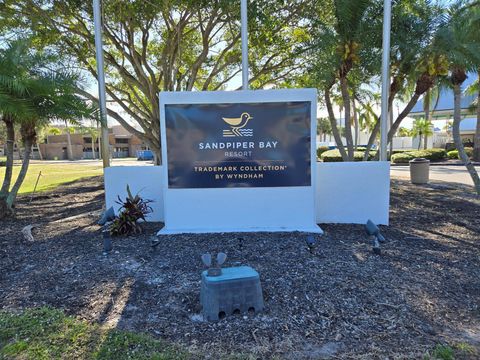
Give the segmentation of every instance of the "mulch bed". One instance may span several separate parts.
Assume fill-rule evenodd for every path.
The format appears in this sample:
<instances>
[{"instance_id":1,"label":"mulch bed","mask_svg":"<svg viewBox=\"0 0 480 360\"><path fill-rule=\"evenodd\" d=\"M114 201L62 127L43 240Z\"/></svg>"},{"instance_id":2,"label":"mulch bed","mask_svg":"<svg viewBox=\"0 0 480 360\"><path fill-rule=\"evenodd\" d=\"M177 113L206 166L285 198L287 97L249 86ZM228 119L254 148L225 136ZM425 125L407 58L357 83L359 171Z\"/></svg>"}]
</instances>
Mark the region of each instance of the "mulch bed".
<instances>
[{"instance_id":1,"label":"mulch bed","mask_svg":"<svg viewBox=\"0 0 480 360\"><path fill-rule=\"evenodd\" d=\"M321 225L325 232L314 251L309 251L303 233L262 233L178 235L161 237L158 247L150 247L161 224L147 224L143 236L115 239L110 256L103 256L100 229L95 223L103 203L103 185L100 178L91 178L60 187L53 192L36 195L29 204L29 196L20 197L17 219L0 222L0 307L6 311L45 305L63 309L69 314L107 326L142 332L180 344L200 357L216 359L225 354L252 354L259 358L315 359L320 358L419 358L440 343L454 345L463 342L480 349L480 200L469 187L440 183L419 187L400 180L392 180L391 209L391 226L381 228L387 240L380 256L374 255L361 225ZM266 307L265 312L257 315L232 315L216 323L203 322L199 302L201 254L207 252L225 251L228 255L226 266L250 265L260 272ZM34 224L34 242L25 241L19 231L27 224ZM465 353L466 358L479 356Z\"/></svg>"}]
</instances>

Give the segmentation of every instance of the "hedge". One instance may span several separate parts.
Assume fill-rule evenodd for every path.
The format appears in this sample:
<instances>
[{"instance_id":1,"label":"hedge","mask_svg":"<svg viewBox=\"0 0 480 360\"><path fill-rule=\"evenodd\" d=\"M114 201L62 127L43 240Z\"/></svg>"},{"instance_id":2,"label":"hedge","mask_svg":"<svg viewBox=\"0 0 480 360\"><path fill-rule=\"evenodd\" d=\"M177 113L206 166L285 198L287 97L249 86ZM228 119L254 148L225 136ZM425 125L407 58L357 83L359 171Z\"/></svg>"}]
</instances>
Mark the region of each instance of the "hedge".
<instances>
[{"instance_id":1,"label":"hedge","mask_svg":"<svg viewBox=\"0 0 480 360\"><path fill-rule=\"evenodd\" d=\"M391 162L394 163L407 163L411 160L415 158L416 157L412 154L407 152L405 153L401 153L393 154L391 157Z\"/></svg>"},{"instance_id":2,"label":"hedge","mask_svg":"<svg viewBox=\"0 0 480 360\"><path fill-rule=\"evenodd\" d=\"M447 156L445 150L441 149L428 149L426 150L410 151L393 154L391 157L391 163L407 163L411 160L415 158L424 158L433 161L444 160Z\"/></svg>"},{"instance_id":3,"label":"hedge","mask_svg":"<svg viewBox=\"0 0 480 360\"><path fill-rule=\"evenodd\" d=\"M458 150L452 150L447 153L449 159L460 159L459 155ZM464 147L465 151L468 157L471 158L473 155L473 148L469 147Z\"/></svg>"},{"instance_id":4,"label":"hedge","mask_svg":"<svg viewBox=\"0 0 480 360\"><path fill-rule=\"evenodd\" d=\"M321 158L321 155L325 152L330 150L331 149L327 146L321 146L317 148L317 157L320 158Z\"/></svg>"},{"instance_id":5,"label":"hedge","mask_svg":"<svg viewBox=\"0 0 480 360\"><path fill-rule=\"evenodd\" d=\"M392 150L392 155L395 154L404 153L408 152L417 151L413 149L394 149L396 150Z\"/></svg>"},{"instance_id":6,"label":"hedge","mask_svg":"<svg viewBox=\"0 0 480 360\"><path fill-rule=\"evenodd\" d=\"M343 160L339 151L339 150L336 149L332 150L324 151L320 157L324 162L342 162ZM354 161L362 161L364 156L364 151L354 151ZM375 156L376 152L377 151L370 151L369 154L369 160L370 160Z\"/></svg>"}]
</instances>

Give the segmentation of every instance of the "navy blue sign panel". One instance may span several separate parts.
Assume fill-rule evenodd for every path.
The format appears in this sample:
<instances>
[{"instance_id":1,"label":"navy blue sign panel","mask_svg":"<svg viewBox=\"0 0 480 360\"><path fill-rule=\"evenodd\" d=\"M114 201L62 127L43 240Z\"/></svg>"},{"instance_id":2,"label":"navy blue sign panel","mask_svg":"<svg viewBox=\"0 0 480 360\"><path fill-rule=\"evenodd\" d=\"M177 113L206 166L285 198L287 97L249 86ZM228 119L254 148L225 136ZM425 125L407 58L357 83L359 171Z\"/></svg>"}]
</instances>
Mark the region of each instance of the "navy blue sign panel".
<instances>
[{"instance_id":1,"label":"navy blue sign panel","mask_svg":"<svg viewBox=\"0 0 480 360\"><path fill-rule=\"evenodd\" d=\"M165 116L168 164L168 188L207 188L311 186L311 139L310 135L311 109L311 102L272 102L267 103L211 104L165 104Z\"/></svg>"}]
</instances>

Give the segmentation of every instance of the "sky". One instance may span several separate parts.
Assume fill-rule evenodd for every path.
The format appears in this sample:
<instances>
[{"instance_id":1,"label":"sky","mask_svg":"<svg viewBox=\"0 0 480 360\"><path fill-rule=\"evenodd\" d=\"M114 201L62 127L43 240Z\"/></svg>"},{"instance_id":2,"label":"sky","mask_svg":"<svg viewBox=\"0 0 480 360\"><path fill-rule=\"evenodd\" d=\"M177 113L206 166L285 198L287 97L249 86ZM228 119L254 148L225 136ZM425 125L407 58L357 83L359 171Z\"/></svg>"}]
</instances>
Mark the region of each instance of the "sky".
<instances>
[{"instance_id":1,"label":"sky","mask_svg":"<svg viewBox=\"0 0 480 360\"><path fill-rule=\"evenodd\" d=\"M227 84L227 90L233 90L239 88L242 84L242 77L240 72ZM90 77L88 89L92 94L98 95L98 90L96 81ZM393 108L393 114L395 119L397 117L399 112L404 108L405 104L406 103L396 102ZM327 111L323 107L319 107L317 111L317 117L324 117L328 116ZM404 127L411 128L413 123L413 119L407 117L407 118L403 120L402 125ZM453 0L438 0L439 4L446 7L454 2ZM109 103L108 106L119 113L123 113L123 112L120 106ZM117 123L114 119L109 118L109 124L113 125ZM337 117L341 117L337 107L336 107L335 112ZM379 115L381 109L377 108L376 111Z\"/></svg>"}]
</instances>

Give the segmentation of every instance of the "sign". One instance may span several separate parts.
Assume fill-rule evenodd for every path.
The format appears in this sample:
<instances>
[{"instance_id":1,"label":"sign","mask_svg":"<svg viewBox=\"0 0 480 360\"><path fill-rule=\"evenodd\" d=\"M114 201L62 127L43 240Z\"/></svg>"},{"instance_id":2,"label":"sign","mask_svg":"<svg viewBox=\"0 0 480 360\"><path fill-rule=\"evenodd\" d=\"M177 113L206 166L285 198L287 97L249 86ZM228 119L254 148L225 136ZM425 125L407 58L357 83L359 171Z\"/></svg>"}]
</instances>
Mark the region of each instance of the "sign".
<instances>
[{"instance_id":1,"label":"sign","mask_svg":"<svg viewBox=\"0 0 480 360\"><path fill-rule=\"evenodd\" d=\"M162 157L162 173L165 227L160 230L159 234L261 231L287 231L322 232L316 223L315 191L316 177L316 103L317 93L315 89L287 89L281 90L195 92L160 92L160 118Z\"/></svg>"},{"instance_id":2,"label":"sign","mask_svg":"<svg viewBox=\"0 0 480 360\"><path fill-rule=\"evenodd\" d=\"M168 162L168 188L207 188L307 186L311 185L311 173L310 102L281 102L228 104L170 104L165 106L165 113Z\"/></svg>"}]
</instances>

